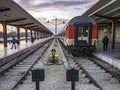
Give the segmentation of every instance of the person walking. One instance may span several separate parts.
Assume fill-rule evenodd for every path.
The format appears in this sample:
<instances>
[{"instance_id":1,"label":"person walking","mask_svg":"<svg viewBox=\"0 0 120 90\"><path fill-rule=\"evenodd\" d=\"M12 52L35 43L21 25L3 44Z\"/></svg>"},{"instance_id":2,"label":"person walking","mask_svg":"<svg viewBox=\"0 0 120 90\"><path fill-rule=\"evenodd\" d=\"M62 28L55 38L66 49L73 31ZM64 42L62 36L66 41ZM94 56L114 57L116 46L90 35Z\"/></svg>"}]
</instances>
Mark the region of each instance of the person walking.
<instances>
[{"instance_id":1,"label":"person walking","mask_svg":"<svg viewBox=\"0 0 120 90\"><path fill-rule=\"evenodd\" d=\"M13 49L13 46L16 50L16 40L13 35L12 40L12 45L11 49Z\"/></svg>"},{"instance_id":2,"label":"person walking","mask_svg":"<svg viewBox=\"0 0 120 90\"><path fill-rule=\"evenodd\" d=\"M109 42L109 39L107 35L105 35L105 37L103 39L103 50L106 51L107 51Z\"/></svg>"}]
</instances>

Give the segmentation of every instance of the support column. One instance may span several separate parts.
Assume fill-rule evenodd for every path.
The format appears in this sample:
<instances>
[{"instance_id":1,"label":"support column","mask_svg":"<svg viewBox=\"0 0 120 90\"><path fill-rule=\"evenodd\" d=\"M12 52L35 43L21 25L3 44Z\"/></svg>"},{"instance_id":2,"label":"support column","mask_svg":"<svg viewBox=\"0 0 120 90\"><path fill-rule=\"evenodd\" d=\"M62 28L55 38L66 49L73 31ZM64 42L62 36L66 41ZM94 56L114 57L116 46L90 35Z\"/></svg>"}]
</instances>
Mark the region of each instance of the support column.
<instances>
[{"instance_id":1,"label":"support column","mask_svg":"<svg viewBox=\"0 0 120 90\"><path fill-rule=\"evenodd\" d=\"M26 42L29 40L27 39L28 37L27 29L25 29L25 36Z\"/></svg>"},{"instance_id":2,"label":"support column","mask_svg":"<svg viewBox=\"0 0 120 90\"><path fill-rule=\"evenodd\" d=\"M39 39L39 33L38 35L39 32L37 30L37 39Z\"/></svg>"},{"instance_id":3,"label":"support column","mask_svg":"<svg viewBox=\"0 0 120 90\"><path fill-rule=\"evenodd\" d=\"M45 36L43 32L43 34L43 39Z\"/></svg>"},{"instance_id":4,"label":"support column","mask_svg":"<svg viewBox=\"0 0 120 90\"><path fill-rule=\"evenodd\" d=\"M44 33L42 33L42 38L44 38Z\"/></svg>"},{"instance_id":5,"label":"support column","mask_svg":"<svg viewBox=\"0 0 120 90\"><path fill-rule=\"evenodd\" d=\"M19 45L20 43L20 29L21 28L17 27L17 38L19 41Z\"/></svg>"},{"instance_id":6,"label":"support column","mask_svg":"<svg viewBox=\"0 0 120 90\"><path fill-rule=\"evenodd\" d=\"M42 37L44 38L44 33L42 33Z\"/></svg>"},{"instance_id":7,"label":"support column","mask_svg":"<svg viewBox=\"0 0 120 90\"><path fill-rule=\"evenodd\" d=\"M112 21L112 49L115 49L115 21Z\"/></svg>"},{"instance_id":8,"label":"support column","mask_svg":"<svg viewBox=\"0 0 120 90\"><path fill-rule=\"evenodd\" d=\"M43 33L43 38L45 38L45 33Z\"/></svg>"},{"instance_id":9,"label":"support column","mask_svg":"<svg viewBox=\"0 0 120 90\"><path fill-rule=\"evenodd\" d=\"M41 32L39 32L39 36L41 40L42 35L41 37Z\"/></svg>"},{"instance_id":10,"label":"support column","mask_svg":"<svg viewBox=\"0 0 120 90\"><path fill-rule=\"evenodd\" d=\"M30 30L31 38L32 36L32 30Z\"/></svg>"},{"instance_id":11,"label":"support column","mask_svg":"<svg viewBox=\"0 0 120 90\"><path fill-rule=\"evenodd\" d=\"M41 31L41 38L43 38L42 33Z\"/></svg>"},{"instance_id":12,"label":"support column","mask_svg":"<svg viewBox=\"0 0 120 90\"><path fill-rule=\"evenodd\" d=\"M46 39L47 35L45 32L45 37Z\"/></svg>"},{"instance_id":13,"label":"support column","mask_svg":"<svg viewBox=\"0 0 120 90\"><path fill-rule=\"evenodd\" d=\"M7 47L7 27L6 22L4 22L2 23L3 27L3 37L4 47Z\"/></svg>"},{"instance_id":14,"label":"support column","mask_svg":"<svg viewBox=\"0 0 120 90\"><path fill-rule=\"evenodd\" d=\"M40 40L40 32L38 32L38 37Z\"/></svg>"},{"instance_id":15,"label":"support column","mask_svg":"<svg viewBox=\"0 0 120 90\"><path fill-rule=\"evenodd\" d=\"M34 37L36 40L36 31L34 31Z\"/></svg>"},{"instance_id":16,"label":"support column","mask_svg":"<svg viewBox=\"0 0 120 90\"><path fill-rule=\"evenodd\" d=\"M45 39L46 35L44 32L44 37Z\"/></svg>"}]
</instances>

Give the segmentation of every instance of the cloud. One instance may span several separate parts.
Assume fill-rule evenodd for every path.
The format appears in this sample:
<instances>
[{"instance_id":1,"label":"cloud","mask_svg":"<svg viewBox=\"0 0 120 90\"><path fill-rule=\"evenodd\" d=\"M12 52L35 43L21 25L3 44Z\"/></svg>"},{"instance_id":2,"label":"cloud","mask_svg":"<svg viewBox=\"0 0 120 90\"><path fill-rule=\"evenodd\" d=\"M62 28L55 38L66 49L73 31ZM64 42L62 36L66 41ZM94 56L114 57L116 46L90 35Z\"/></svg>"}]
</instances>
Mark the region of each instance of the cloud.
<instances>
[{"instance_id":1,"label":"cloud","mask_svg":"<svg viewBox=\"0 0 120 90\"><path fill-rule=\"evenodd\" d=\"M57 1L51 2L53 1L44 3L42 3L34 6L36 7L43 8L54 7L58 8L57 7L59 8L60 7L68 7L76 5L82 5L90 2L90 0L88 1L89 0L86 0L82 1Z\"/></svg>"},{"instance_id":2,"label":"cloud","mask_svg":"<svg viewBox=\"0 0 120 90\"><path fill-rule=\"evenodd\" d=\"M94 0L81 0L77 1L73 0L73 1L68 0L60 1L53 1L55 0L49 1L47 0L47 1L39 3L34 3L37 1L35 0L17 0L19 1L15 0L13 1L17 2L24 7L28 9L30 8L34 8L34 7L42 9L45 8L55 8L68 7L79 5L87 4L88 3L96 1Z\"/></svg>"},{"instance_id":3,"label":"cloud","mask_svg":"<svg viewBox=\"0 0 120 90\"><path fill-rule=\"evenodd\" d=\"M73 8L76 10L81 10L83 8Z\"/></svg>"}]
</instances>

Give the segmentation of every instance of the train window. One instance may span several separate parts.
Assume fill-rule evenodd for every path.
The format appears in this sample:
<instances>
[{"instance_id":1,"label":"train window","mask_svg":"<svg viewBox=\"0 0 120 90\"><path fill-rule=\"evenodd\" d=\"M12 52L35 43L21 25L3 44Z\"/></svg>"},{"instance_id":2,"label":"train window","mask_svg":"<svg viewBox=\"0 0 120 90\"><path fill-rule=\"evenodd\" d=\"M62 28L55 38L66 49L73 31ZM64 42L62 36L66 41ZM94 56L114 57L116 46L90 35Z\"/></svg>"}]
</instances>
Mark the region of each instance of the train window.
<instances>
[{"instance_id":1,"label":"train window","mask_svg":"<svg viewBox=\"0 0 120 90\"><path fill-rule=\"evenodd\" d=\"M85 37L89 36L88 35L89 26L87 24L85 27L84 25L83 32L83 36Z\"/></svg>"},{"instance_id":2,"label":"train window","mask_svg":"<svg viewBox=\"0 0 120 90\"><path fill-rule=\"evenodd\" d=\"M83 27L81 26L78 27L78 37L88 37L88 34L89 26L87 25Z\"/></svg>"},{"instance_id":3,"label":"train window","mask_svg":"<svg viewBox=\"0 0 120 90\"><path fill-rule=\"evenodd\" d=\"M83 33L83 28L84 27L80 26L78 28L78 37L82 37L81 36Z\"/></svg>"},{"instance_id":4,"label":"train window","mask_svg":"<svg viewBox=\"0 0 120 90\"><path fill-rule=\"evenodd\" d=\"M88 35L89 25L88 24L86 25L82 24L84 25L79 25L77 28L77 38L78 42L80 40L86 40L88 43Z\"/></svg>"}]
</instances>

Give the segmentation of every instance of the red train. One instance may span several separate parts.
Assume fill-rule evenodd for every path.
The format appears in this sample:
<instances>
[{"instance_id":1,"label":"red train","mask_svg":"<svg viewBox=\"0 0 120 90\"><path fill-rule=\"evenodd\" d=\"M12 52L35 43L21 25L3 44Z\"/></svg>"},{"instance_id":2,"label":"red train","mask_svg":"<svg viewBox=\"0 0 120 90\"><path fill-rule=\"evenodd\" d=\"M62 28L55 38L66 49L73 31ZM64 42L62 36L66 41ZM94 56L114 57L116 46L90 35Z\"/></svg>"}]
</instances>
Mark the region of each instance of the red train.
<instances>
[{"instance_id":1,"label":"red train","mask_svg":"<svg viewBox=\"0 0 120 90\"><path fill-rule=\"evenodd\" d=\"M95 20L88 16L84 16L86 15L82 16L77 16L70 20L69 22L64 28L58 35L59 35L59 38L65 45L66 46L72 51L76 51L75 50L77 51L82 50L82 51L87 49L91 50L89 49L95 49L95 45L97 41L98 32L97 25L95 21Z\"/></svg>"}]
</instances>

